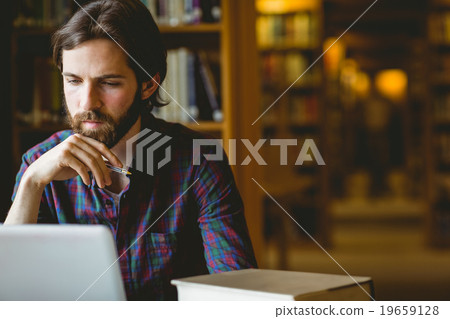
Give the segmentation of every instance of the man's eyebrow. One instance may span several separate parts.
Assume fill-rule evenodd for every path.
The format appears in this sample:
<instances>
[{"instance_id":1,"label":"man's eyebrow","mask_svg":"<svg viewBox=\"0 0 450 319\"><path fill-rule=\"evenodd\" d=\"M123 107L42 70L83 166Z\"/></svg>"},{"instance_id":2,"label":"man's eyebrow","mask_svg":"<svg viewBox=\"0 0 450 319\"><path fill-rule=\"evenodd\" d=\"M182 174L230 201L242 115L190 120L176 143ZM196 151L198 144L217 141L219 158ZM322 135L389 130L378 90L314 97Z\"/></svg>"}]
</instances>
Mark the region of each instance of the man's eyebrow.
<instances>
[{"instance_id":1,"label":"man's eyebrow","mask_svg":"<svg viewBox=\"0 0 450 319\"><path fill-rule=\"evenodd\" d=\"M118 74L106 74L98 77L96 77L96 79L103 80L103 79L120 78L125 78L125 76ZM71 77L75 77L80 78L80 76L69 72L63 72L62 75Z\"/></svg>"}]
</instances>

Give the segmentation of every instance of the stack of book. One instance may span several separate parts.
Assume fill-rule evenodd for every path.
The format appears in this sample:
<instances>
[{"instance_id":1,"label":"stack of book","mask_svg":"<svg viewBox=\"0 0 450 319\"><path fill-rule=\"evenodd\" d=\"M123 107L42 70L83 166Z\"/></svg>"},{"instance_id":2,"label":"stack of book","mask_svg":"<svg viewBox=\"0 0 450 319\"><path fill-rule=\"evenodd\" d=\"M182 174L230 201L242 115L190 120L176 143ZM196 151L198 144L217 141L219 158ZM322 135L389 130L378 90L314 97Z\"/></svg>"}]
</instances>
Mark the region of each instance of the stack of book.
<instances>
[{"instance_id":1,"label":"stack of book","mask_svg":"<svg viewBox=\"0 0 450 319\"><path fill-rule=\"evenodd\" d=\"M174 26L184 24L213 23L219 22L221 18L221 5L220 0L141 0L152 14L158 24ZM80 0L76 3L72 0L19 0L16 9L16 13L14 23L14 27L30 27L35 28L50 27L55 27L59 26L68 20L74 11L78 9L78 4L83 5L87 0Z\"/></svg>"},{"instance_id":2,"label":"stack of book","mask_svg":"<svg viewBox=\"0 0 450 319\"><path fill-rule=\"evenodd\" d=\"M211 121L221 122L223 118L220 102L220 77L210 61L219 59L214 53L207 53L203 51L194 52L184 48L180 48L173 50L168 50L167 61L167 75L162 84L161 95L168 105L154 109L154 115L171 122L190 122L194 120Z\"/></svg>"},{"instance_id":3,"label":"stack of book","mask_svg":"<svg viewBox=\"0 0 450 319\"><path fill-rule=\"evenodd\" d=\"M318 18L316 14L312 12L305 11L286 15L262 15L257 18L257 34L258 44L263 48L269 48L278 46L308 48L314 47L318 45L317 41L319 32L319 27Z\"/></svg>"},{"instance_id":4,"label":"stack of book","mask_svg":"<svg viewBox=\"0 0 450 319\"><path fill-rule=\"evenodd\" d=\"M212 23L220 21L221 13L221 5L220 0L141 0L147 7L159 25L166 25L175 26L185 24Z\"/></svg>"}]
</instances>

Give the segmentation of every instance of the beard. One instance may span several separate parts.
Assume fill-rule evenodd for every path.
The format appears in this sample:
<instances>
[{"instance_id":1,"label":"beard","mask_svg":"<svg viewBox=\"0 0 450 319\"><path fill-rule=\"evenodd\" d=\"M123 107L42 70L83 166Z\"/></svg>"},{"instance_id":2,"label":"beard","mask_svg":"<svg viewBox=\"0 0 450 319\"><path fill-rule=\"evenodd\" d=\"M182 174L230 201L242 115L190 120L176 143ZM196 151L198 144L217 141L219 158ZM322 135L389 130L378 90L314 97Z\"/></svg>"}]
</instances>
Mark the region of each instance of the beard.
<instances>
[{"instance_id":1,"label":"beard","mask_svg":"<svg viewBox=\"0 0 450 319\"><path fill-rule=\"evenodd\" d=\"M137 121L143 107L143 102L140 98L140 91L138 90L131 105L126 113L116 120L110 115L102 113L98 110L88 111L78 114L73 117L71 116L65 101L65 97L63 100L64 108L66 112L66 119L74 133L78 133L84 136L92 138L105 144L109 148L114 147L125 135ZM90 121L101 122L102 124L100 128L90 129L83 128L83 121Z\"/></svg>"}]
</instances>

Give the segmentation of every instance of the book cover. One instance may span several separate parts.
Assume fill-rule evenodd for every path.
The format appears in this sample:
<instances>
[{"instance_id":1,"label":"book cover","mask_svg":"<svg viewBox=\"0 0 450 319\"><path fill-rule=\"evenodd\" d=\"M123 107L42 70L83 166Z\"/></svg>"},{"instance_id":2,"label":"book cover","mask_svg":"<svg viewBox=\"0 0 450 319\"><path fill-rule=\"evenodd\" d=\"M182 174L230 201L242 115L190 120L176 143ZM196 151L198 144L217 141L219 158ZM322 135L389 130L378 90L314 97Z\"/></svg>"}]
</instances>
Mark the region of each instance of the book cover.
<instances>
[{"instance_id":1,"label":"book cover","mask_svg":"<svg viewBox=\"0 0 450 319\"><path fill-rule=\"evenodd\" d=\"M371 300L374 293L371 277L350 277L346 275L340 275L300 272L261 269L247 269L171 280L171 283L177 287L178 299L182 301L196 300L235 301L257 301L265 300L269 301L284 300L328 300Z\"/></svg>"}]
</instances>

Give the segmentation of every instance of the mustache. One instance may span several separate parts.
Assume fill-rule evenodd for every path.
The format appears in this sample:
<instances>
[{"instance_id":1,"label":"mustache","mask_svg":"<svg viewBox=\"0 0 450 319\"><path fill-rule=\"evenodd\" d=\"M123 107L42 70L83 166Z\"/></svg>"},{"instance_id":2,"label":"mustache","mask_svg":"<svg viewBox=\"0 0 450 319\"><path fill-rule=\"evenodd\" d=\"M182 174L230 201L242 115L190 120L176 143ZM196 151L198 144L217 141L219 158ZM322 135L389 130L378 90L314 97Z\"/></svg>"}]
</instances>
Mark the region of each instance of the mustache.
<instances>
[{"instance_id":1,"label":"mustache","mask_svg":"<svg viewBox=\"0 0 450 319\"><path fill-rule=\"evenodd\" d=\"M74 116L73 120L77 122L87 121L106 122L111 120L111 117L105 114L101 113L97 111L88 111L81 113Z\"/></svg>"}]
</instances>

